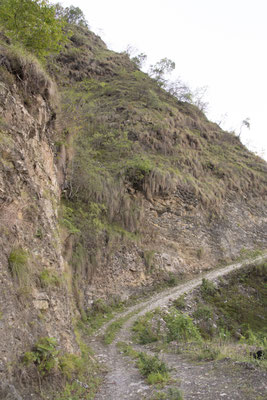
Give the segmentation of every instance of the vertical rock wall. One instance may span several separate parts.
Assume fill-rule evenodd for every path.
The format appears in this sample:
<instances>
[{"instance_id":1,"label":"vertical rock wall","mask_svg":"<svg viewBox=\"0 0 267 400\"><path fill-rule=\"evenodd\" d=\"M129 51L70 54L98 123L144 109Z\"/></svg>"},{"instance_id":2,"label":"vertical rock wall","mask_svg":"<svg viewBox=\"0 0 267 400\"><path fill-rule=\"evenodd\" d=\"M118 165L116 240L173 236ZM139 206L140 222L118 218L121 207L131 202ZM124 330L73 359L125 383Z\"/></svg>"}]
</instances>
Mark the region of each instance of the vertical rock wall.
<instances>
[{"instance_id":1,"label":"vertical rock wall","mask_svg":"<svg viewBox=\"0 0 267 400\"><path fill-rule=\"evenodd\" d=\"M20 381L20 377L14 375L18 369L19 361L23 353L30 350L32 346L39 338L48 336L56 338L61 348L68 352L77 351L72 326L72 313L71 300L66 282L67 269L61 254L61 246L58 222L58 208L60 196L54 157L51 145L54 133L53 128L55 117L55 111L51 105L55 98L53 84L40 72L31 78L36 80L32 83L26 80L25 73L21 77L7 61L6 68L1 66L0 83L0 254L0 390L4 393L7 387L15 382L15 387ZM40 82L40 89L38 94L38 78ZM30 64L23 68L33 68Z\"/></svg>"}]
</instances>

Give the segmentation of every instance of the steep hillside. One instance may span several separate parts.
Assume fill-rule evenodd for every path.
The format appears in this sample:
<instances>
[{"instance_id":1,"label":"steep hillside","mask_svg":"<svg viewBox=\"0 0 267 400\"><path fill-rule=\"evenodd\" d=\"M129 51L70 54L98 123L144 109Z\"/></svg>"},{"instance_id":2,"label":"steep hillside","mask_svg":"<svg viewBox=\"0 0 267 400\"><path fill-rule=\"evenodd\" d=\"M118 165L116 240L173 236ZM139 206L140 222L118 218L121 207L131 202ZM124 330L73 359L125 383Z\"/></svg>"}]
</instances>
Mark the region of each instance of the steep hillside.
<instances>
[{"instance_id":1,"label":"steep hillside","mask_svg":"<svg viewBox=\"0 0 267 400\"><path fill-rule=\"evenodd\" d=\"M221 130L219 126L209 121L199 109L188 103L181 102L160 88L158 83L139 70L127 55L110 52L99 38L83 27L76 27L70 42L62 53L50 62L50 72L58 82L62 99L62 108L60 118L61 135L58 140L59 165L64 165L61 178L67 224L72 224L77 231L66 241L67 249L72 248L70 263L75 267L77 281L87 276L90 284L84 287L86 305L98 294L110 293L128 296L135 288L168 278L170 274L180 275L201 270L236 257L242 249L255 249L266 245L266 198L267 168L265 162L247 150L236 136Z\"/></svg>"},{"instance_id":2,"label":"steep hillside","mask_svg":"<svg viewBox=\"0 0 267 400\"><path fill-rule=\"evenodd\" d=\"M0 48L1 52L0 83L0 150L1 154L0 167L0 249L1 253L0 270L0 331L0 399L6 399L9 393L15 392L7 382L22 382L33 385L31 374L24 373L19 361L25 350L30 350L33 344L41 337L55 337L65 351L73 352L78 350L73 331L72 321L74 314L70 292L68 288L66 276L68 270L62 256L62 248L58 223L58 210L60 195L52 145L53 137L55 133L55 107L57 99L56 87L37 61L20 50L2 44Z\"/></svg>"},{"instance_id":3,"label":"steep hillside","mask_svg":"<svg viewBox=\"0 0 267 400\"><path fill-rule=\"evenodd\" d=\"M0 262L0 399L40 399L40 392L45 389L46 398L58 398L55 392L72 382L82 397L79 380L90 382L90 397L95 389L94 374L90 369L94 360L82 344L75 325L81 317L86 322L89 310L99 297L113 304L163 283L174 284L180 278L234 259L243 251L245 255L265 247L267 242L267 167L265 162L247 150L234 135L223 131L192 104L179 101L161 88L157 82L139 70L126 54L119 54L108 50L100 38L83 26L72 25L69 40L58 55L47 56L45 68L32 56L1 34L0 51Z\"/></svg>"}]
</instances>

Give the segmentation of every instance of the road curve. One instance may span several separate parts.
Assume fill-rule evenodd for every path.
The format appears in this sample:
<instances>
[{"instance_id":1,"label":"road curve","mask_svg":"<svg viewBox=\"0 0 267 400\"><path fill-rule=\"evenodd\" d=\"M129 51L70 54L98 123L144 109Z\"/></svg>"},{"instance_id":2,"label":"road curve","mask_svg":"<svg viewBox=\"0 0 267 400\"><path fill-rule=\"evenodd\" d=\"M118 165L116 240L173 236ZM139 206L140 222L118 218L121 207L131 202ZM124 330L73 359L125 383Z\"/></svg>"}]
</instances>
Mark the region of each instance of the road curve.
<instances>
[{"instance_id":1,"label":"road curve","mask_svg":"<svg viewBox=\"0 0 267 400\"><path fill-rule=\"evenodd\" d=\"M97 358L105 364L109 371L106 376L103 384L96 396L94 400L122 400L127 399L140 400L148 388L143 380L134 366L121 355L116 346L117 341L129 341L130 337L130 329L135 320L146 313L160 307L167 305L169 301L191 291L201 285L203 278L213 281L220 277L228 274L231 272L256 263L259 263L267 259L267 251L262 255L252 259L246 260L204 273L195 278L182 283L177 286L153 295L146 301L130 307L124 312L119 314L101 328L92 339L90 344L94 351ZM121 329L113 343L109 346L103 345L101 338L108 326L117 319L122 317L135 311L137 312L127 320Z\"/></svg>"}]
</instances>

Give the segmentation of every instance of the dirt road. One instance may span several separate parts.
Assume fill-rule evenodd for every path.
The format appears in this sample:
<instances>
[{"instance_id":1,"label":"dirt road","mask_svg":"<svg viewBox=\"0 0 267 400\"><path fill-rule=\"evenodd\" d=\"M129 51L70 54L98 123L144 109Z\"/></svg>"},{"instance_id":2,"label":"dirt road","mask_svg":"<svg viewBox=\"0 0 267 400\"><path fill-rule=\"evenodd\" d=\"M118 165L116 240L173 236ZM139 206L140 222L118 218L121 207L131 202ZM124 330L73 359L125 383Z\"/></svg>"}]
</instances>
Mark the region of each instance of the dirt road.
<instances>
[{"instance_id":1,"label":"dirt road","mask_svg":"<svg viewBox=\"0 0 267 400\"><path fill-rule=\"evenodd\" d=\"M130 329L135 320L142 315L157 308L168 304L170 299L174 299L187 292L189 292L201 284L203 278L215 281L218 278L231 272L267 259L267 252L265 254L254 259L247 260L218 269L212 271L201 275L196 278L183 283L175 287L154 295L149 299L140 304L130 307L125 312L120 314L102 327L92 339L90 344L94 351L98 360L106 366L108 371L103 384L98 394L96 395L95 400L122 400L131 399L135 400L150 399L152 395L152 389L147 385L130 359L126 358L121 354L116 345L118 341L130 342ZM189 364L178 355L162 356L166 362L172 366L176 366L178 376L181 380L181 386L185 393L185 399L210 399L214 400L223 398L227 400L242 399L252 400L251 393L246 396L246 392L235 390L237 377L226 376L229 371L225 368L225 375L224 379L218 379L218 374L221 376L220 370L216 375L214 366L209 372L209 367L198 366ZM137 311L125 323L112 344L108 346L104 345L101 339L108 326L117 319L132 312ZM225 367L221 362L221 371ZM256 383L260 386L262 382Z\"/></svg>"}]
</instances>

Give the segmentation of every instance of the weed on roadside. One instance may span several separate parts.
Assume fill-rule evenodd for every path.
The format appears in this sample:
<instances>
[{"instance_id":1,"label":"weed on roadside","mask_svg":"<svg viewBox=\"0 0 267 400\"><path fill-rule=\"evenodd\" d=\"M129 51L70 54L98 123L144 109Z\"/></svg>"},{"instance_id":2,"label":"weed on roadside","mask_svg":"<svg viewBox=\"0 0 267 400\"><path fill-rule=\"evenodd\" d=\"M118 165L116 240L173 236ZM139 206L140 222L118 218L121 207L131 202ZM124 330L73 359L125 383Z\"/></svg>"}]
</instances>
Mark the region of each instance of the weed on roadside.
<instances>
[{"instance_id":1,"label":"weed on roadside","mask_svg":"<svg viewBox=\"0 0 267 400\"><path fill-rule=\"evenodd\" d=\"M146 344L150 343L155 342L159 339L158 332L158 328L154 329L151 323L152 318L155 314L155 312L148 312L143 316L139 317L135 322L132 328L132 330L134 333L133 337L136 342L140 344Z\"/></svg>"},{"instance_id":2,"label":"weed on roadside","mask_svg":"<svg viewBox=\"0 0 267 400\"><path fill-rule=\"evenodd\" d=\"M116 320L108 326L105 332L104 337L103 339L105 344L111 344L114 340L117 334L122 327L124 323L139 311L141 309L137 309Z\"/></svg>"},{"instance_id":3,"label":"weed on roadside","mask_svg":"<svg viewBox=\"0 0 267 400\"><path fill-rule=\"evenodd\" d=\"M124 355L136 360L136 365L141 373L146 379L148 383L152 385L157 384L164 385L170 381L169 370L164 362L159 359L158 356L152 356L147 354L143 352L136 352L132 346L124 342L118 342L117 345L118 349L122 351Z\"/></svg>"},{"instance_id":4,"label":"weed on roadside","mask_svg":"<svg viewBox=\"0 0 267 400\"><path fill-rule=\"evenodd\" d=\"M180 341L184 342L191 341L201 341L201 337L198 329L194 324L192 319L188 315L180 313L175 309L171 307L170 312L163 315L163 318L166 323L167 329L167 342L176 341Z\"/></svg>"},{"instance_id":5,"label":"weed on roadside","mask_svg":"<svg viewBox=\"0 0 267 400\"><path fill-rule=\"evenodd\" d=\"M201 283L200 290L202 295L205 299L205 297L214 295L216 292L216 288L213 282L207 279L203 278L202 281L202 285Z\"/></svg>"},{"instance_id":6,"label":"weed on roadside","mask_svg":"<svg viewBox=\"0 0 267 400\"><path fill-rule=\"evenodd\" d=\"M166 384L170 379L169 371L165 363L158 358L158 356L151 356L143 352L139 352L138 357L137 366L140 372L147 380L148 384Z\"/></svg>"},{"instance_id":7,"label":"weed on roadside","mask_svg":"<svg viewBox=\"0 0 267 400\"><path fill-rule=\"evenodd\" d=\"M174 300L173 302L173 306L179 310L184 308L186 304L185 299L185 295L181 295L181 296Z\"/></svg>"},{"instance_id":8,"label":"weed on roadside","mask_svg":"<svg viewBox=\"0 0 267 400\"><path fill-rule=\"evenodd\" d=\"M109 304L105 303L102 299L98 299L93 305L91 309L87 311L84 320L80 320L78 323L78 327L84 331L87 335L91 335L100 328L103 324L108 322L114 317L114 313L118 312L122 312L124 309L124 305L121 303Z\"/></svg>"},{"instance_id":9,"label":"weed on roadside","mask_svg":"<svg viewBox=\"0 0 267 400\"><path fill-rule=\"evenodd\" d=\"M134 359L138 358L138 352L133 349L133 347L125 342L121 342L121 341L117 343L117 347L125 356L129 356L130 358Z\"/></svg>"}]
</instances>

